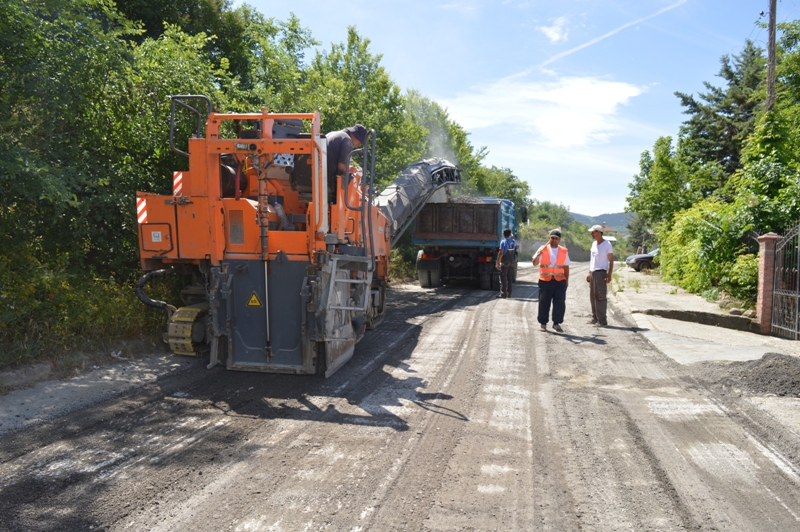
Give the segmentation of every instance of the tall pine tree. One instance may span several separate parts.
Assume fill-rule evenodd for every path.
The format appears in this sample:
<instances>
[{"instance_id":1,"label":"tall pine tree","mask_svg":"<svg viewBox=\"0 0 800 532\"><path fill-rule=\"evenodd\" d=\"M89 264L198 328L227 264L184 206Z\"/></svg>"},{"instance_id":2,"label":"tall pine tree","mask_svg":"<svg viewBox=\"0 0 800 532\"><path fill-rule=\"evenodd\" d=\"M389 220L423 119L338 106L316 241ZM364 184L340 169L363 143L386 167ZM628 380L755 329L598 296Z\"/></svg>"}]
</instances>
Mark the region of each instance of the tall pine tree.
<instances>
[{"instance_id":1,"label":"tall pine tree","mask_svg":"<svg viewBox=\"0 0 800 532\"><path fill-rule=\"evenodd\" d=\"M690 118L681 126L680 143L689 159L687 163L693 166L718 165L724 174L723 181L741 167L740 154L743 142L753 130L756 108L763 103L764 94L760 87L765 78L766 62L762 50L748 39L741 53L733 56L724 55L721 59L722 66L718 75L727 83L724 87L717 87L708 82L703 82L708 92L699 94L697 98L692 95L679 92L675 93Z\"/></svg>"}]
</instances>

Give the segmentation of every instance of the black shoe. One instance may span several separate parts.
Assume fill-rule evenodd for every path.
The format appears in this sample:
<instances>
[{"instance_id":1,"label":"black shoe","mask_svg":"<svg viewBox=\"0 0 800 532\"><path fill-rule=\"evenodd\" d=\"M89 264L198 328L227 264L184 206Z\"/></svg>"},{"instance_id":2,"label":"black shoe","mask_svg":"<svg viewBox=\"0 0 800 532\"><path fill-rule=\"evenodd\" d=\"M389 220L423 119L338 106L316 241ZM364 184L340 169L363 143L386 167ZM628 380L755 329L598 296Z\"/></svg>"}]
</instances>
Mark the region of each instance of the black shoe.
<instances>
[{"instance_id":1,"label":"black shoe","mask_svg":"<svg viewBox=\"0 0 800 532\"><path fill-rule=\"evenodd\" d=\"M598 320L594 318L593 318L587 323L594 325L598 323Z\"/></svg>"},{"instance_id":2,"label":"black shoe","mask_svg":"<svg viewBox=\"0 0 800 532\"><path fill-rule=\"evenodd\" d=\"M547 329L547 328L546 324L540 324L540 328L542 331L546 331Z\"/></svg>"},{"instance_id":3,"label":"black shoe","mask_svg":"<svg viewBox=\"0 0 800 532\"><path fill-rule=\"evenodd\" d=\"M561 333L563 333L564 332L560 324L553 324L553 329L558 332Z\"/></svg>"}]
</instances>

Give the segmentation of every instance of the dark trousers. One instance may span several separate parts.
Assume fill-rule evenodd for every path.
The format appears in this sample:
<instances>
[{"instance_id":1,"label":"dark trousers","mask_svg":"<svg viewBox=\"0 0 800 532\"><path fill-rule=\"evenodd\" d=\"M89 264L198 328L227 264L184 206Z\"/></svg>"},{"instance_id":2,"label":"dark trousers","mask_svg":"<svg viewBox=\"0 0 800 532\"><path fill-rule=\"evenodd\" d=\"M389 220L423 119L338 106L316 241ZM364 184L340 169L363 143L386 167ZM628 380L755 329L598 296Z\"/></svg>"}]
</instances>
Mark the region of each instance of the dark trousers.
<instances>
[{"instance_id":1,"label":"dark trousers","mask_svg":"<svg viewBox=\"0 0 800 532\"><path fill-rule=\"evenodd\" d=\"M513 277L513 264L504 265L503 263L500 270L501 294L505 294L510 296L512 291Z\"/></svg>"},{"instance_id":2,"label":"dark trousers","mask_svg":"<svg viewBox=\"0 0 800 532\"><path fill-rule=\"evenodd\" d=\"M567 284L566 280L562 281L558 281L554 280L546 281L539 280L538 285L539 289L538 318L539 324L547 324L550 312L551 301L553 306L552 318L553 324L559 324L563 323L566 305L565 304L566 298Z\"/></svg>"},{"instance_id":3,"label":"dark trousers","mask_svg":"<svg viewBox=\"0 0 800 532\"><path fill-rule=\"evenodd\" d=\"M607 270L596 270L590 273L590 299L593 319L603 325L607 325L607 284L606 282Z\"/></svg>"}]
</instances>

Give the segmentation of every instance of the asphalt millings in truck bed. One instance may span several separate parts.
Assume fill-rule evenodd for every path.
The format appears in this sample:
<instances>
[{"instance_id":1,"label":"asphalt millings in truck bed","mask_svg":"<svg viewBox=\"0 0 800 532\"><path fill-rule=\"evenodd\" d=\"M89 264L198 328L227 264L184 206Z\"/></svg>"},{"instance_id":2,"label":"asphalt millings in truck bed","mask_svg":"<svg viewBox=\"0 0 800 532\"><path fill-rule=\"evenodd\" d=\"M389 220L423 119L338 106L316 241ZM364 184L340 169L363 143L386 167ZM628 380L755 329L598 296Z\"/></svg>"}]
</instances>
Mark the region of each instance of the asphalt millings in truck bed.
<instances>
[{"instance_id":1,"label":"asphalt millings in truck bed","mask_svg":"<svg viewBox=\"0 0 800 532\"><path fill-rule=\"evenodd\" d=\"M465 196L456 196L451 199L451 203L462 204L480 204L485 202L477 197Z\"/></svg>"},{"instance_id":2,"label":"asphalt millings in truck bed","mask_svg":"<svg viewBox=\"0 0 800 532\"><path fill-rule=\"evenodd\" d=\"M713 386L720 386L727 389L735 389L747 394L760 395L770 395L790 397L800 397L800 358L777 353L766 353L761 359L744 362L734 362L724 365L717 363L704 363L703 379Z\"/></svg>"}]
</instances>

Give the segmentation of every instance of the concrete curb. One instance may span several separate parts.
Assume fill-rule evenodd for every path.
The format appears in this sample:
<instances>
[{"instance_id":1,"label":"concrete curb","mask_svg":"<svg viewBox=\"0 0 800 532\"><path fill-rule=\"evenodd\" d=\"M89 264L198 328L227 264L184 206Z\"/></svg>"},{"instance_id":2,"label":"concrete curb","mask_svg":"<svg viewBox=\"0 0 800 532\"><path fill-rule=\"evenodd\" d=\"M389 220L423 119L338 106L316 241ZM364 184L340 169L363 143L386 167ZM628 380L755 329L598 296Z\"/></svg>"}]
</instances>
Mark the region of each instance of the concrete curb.
<instances>
[{"instance_id":1,"label":"concrete curb","mask_svg":"<svg viewBox=\"0 0 800 532\"><path fill-rule=\"evenodd\" d=\"M640 309L634 306L622 292L615 292L615 296L618 302L627 308L639 328L654 329L653 323L644 316L649 315L701 324L760 334L760 323L747 317L719 314L701 311L689 311L666 309Z\"/></svg>"},{"instance_id":2,"label":"concrete curb","mask_svg":"<svg viewBox=\"0 0 800 532\"><path fill-rule=\"evenodd\" d=\"M652 323L638 308L634 307L628 298L620 291L614 293L616 301L622 305L629 313L636 324L638 329L651 330L656 330Z\"/></svg>"},{"instance_id":3,"label":"concrete curb","mask_svg":"<svg viewBox=\"0 0 800 532\"><path fill-rule=\"evenodd\" d=\"M726 315L700 311L689 311L665 309L646 309L641 313L671 319L690 322L748 332L761 334L760 324L754 320L743 316Z\"/></svg>"}]
</instances>

